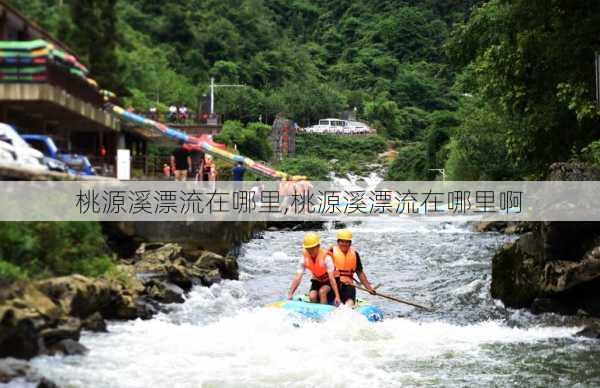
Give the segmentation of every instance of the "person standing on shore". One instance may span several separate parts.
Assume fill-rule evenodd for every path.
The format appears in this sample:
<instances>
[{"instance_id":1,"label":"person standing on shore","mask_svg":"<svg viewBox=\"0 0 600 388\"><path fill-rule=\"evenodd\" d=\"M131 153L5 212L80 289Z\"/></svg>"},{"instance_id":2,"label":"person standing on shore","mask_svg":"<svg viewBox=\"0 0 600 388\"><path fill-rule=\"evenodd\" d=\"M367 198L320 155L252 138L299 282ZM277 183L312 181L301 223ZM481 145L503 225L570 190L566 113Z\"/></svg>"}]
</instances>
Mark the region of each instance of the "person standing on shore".
<instances>
[{"instance_id":1,"label":"person standing on shore","mask_svg":"<svg viewBox=\"0 0 600 388\"><path fill-rule=\"evenodd\" d=\"M174 150L170 160L171 164L171 168L174 173L176 181L186 181L187 179L188 173L191 169L192 164L190 155L188 151L184 146L184 142L180 140L179 146Z\"/></svg>"}]
</instances>

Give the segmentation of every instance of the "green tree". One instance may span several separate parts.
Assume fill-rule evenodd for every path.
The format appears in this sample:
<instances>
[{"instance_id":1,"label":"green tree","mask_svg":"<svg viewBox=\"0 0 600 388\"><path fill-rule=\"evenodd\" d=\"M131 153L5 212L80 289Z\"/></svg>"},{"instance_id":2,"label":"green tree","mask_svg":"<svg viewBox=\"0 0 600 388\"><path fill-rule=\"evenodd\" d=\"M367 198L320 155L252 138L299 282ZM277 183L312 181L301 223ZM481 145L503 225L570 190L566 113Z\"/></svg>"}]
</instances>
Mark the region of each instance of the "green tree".
<instances>
[{"instance_id":1,"label":"green tree","mask_svg":"<svg viewBox=\"0 0 600 388\"><path fill-rule=\"evenodd\" d=\"M595 36L600 15L600 3L590 0L580 0L569 2L556 1L548 2L519 0L515 1L493 0L478 7L466 22L458 26L449 42L447 53L457 66L468 66L474 77L476 90L470 92L481 94L489 105L502 110L500 117L511 117L510 124L505 126L507 151L512 159L527 165L527 169L540 172L551 162L569 158L573 147L580 148L599 135L598 109L593 105L594 67L594 53L600 49L600 44Z\"/></svg>"}]
</instances>

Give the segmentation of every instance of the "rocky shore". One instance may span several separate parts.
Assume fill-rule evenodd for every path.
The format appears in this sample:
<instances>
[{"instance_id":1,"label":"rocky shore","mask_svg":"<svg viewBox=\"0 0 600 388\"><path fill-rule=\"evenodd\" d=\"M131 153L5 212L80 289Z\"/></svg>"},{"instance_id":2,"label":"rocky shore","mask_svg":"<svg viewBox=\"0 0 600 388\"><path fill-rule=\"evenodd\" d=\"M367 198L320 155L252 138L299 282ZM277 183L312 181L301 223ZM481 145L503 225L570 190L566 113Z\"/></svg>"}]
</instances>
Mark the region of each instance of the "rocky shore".
<instances>
[{"instance_id":1,"label":"rocky shore","mask_svg":"<svg viewBox=\"0 0 600 388\"><path fill-rule=\"evenodd\" d=\"M497 252L492 261L492 273L491 294L493 298L499 299L508 307L529 309L536 314L550 312L566 315L581 314L593 317L600 317L600 222L532 222L518 227L523 234L515 241L505 246ZM596 168L578 163L556 163L550 167L549 180L571 181L592 180L600 180L600 172ZM600 331L589 327L584 334L592 336L600 336Z\"/></svg>"},{"instance_id":2,"label":"rocky shore","mask_svg":"<svg viewBox=\"0 0 600 388\"><path fill-rule=\"evenodd\" d=\"M170 303L182 303L187 292L195 285L209 286L224 279L238 279L238 266L235 258L200 249L187 249L176 243L142 243L131 257L122 260L112 275L101 278L90 278L79 275L59 277L33 282L19 282L0 290L0 359L0 384L15 378L22 378L30 382L37 382L40 387L53 387L52 383L28 368L28 364L14 359L26 360L38 355L62 353L67 355L84 353L88 350L78 342L82 330L107 331L106 320L147 319Z\"/></svg>"}]
</instances>

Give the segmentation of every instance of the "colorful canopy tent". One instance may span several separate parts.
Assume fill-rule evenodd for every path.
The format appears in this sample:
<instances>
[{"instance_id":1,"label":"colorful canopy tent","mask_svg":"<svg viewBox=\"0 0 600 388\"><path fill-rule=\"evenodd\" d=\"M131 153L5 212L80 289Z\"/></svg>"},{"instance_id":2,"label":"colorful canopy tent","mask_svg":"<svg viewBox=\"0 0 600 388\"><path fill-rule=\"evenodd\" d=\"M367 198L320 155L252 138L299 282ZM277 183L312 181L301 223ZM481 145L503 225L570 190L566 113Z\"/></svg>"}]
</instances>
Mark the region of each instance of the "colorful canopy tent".
<instances>
[{"instance_id":1,"label":"colorful canopy tent","mask_svg":"<svg viewBox=\"0 0 600 388\"><path fill-rule=\"evenodd\" d=\"M278 179L288 176L287 174L273 169L263 164L256 162L251 159L238 154L234 154L226 150L226 145L214 142L211 135L192 136L185 133L169 127L163 124L133 113L127 111L122 108L112 104L107 104L108 108L124 120L159 131L164 135L179 141L183 141L189 149L201 150L207 153L226 160L236 162L242 162L246 167L252 171L271 178Z\"/></svg>"}]
</instances>

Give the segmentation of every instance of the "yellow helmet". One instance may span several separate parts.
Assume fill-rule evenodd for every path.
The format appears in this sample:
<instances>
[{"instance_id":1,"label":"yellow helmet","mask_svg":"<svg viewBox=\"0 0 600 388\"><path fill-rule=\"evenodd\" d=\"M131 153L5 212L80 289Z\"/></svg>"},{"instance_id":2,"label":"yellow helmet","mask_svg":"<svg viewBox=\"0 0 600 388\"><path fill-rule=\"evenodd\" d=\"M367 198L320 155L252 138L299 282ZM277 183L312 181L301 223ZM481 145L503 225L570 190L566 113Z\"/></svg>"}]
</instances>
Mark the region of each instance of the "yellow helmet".
<instances>
[{"instance_id":1,"label":"yellow helmet","mask_svg":"<svg viewBox=\"0 0 600 388\"><path fill-rule=\"evenodd\" d=\"M309 232L305 234L303 244L303 248L312 248L320 244L320 238L318 234L314 232Z\"/></svg>"},{"instance_id":2,"label":"yellow helmet","mask_svg":"<svg viewBox=\"0 0 600 388\"><path fill-rule=\"evenodd\" d=\"M352 233L351 231L347 229L342 229L344 230L339 230L336 234L336 239L339 240L343 240L352 241Z\"/></svg>"}]
</instances>

